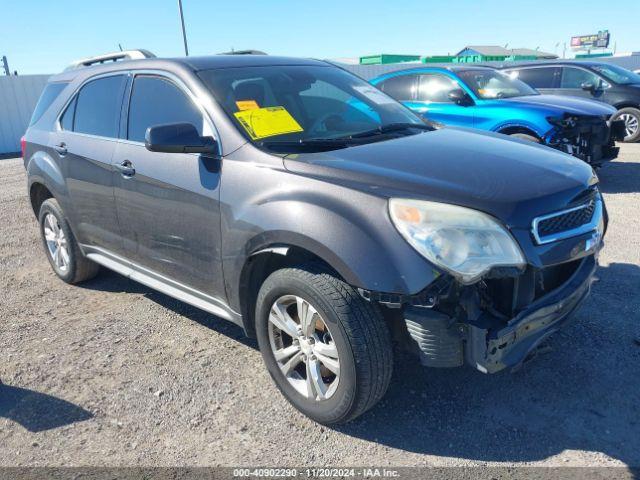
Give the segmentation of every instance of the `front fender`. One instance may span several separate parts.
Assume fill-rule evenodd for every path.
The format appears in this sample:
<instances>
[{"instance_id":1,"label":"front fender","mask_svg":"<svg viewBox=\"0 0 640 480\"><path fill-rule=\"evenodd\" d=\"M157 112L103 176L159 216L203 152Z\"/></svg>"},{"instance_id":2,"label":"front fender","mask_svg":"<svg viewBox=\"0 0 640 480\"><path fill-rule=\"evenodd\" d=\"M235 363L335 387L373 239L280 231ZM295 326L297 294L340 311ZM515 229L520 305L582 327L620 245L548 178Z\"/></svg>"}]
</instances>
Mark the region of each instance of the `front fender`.
<instances>
[{"instance_id":1,"label":"front fender","mask_svg":"<svg viewBox=\"0 0 640 480\"><path fill-rule=\"evenodd\" d=\"M493 127L491 131L498 133L510 129L515 128L529 130L536 134L540 138L544 138L545 136L552 128L545 119L544 125L542 122L535 122L524 120L510 120L501 122Z\"/></svg>"},{"instance_id":2,"label":"front fender","mask_svg":"<svg viewBox=\"0 0 640 480\"><path fill-rule=\"evenodd\" d=\"M314 254L335 269L346 282L356 287L374 291L411 295L420 292L438 276L439 272L403 239L392 224L388 214L387 199L349 188L281 170L264 169L258 176L248 162L226 162L223 182L237 188L222 189L223 266L228 297L232 307L238 308L242 269L250 256L255 252L274 245L298 247Z\"/></svg>"}]
</instances>

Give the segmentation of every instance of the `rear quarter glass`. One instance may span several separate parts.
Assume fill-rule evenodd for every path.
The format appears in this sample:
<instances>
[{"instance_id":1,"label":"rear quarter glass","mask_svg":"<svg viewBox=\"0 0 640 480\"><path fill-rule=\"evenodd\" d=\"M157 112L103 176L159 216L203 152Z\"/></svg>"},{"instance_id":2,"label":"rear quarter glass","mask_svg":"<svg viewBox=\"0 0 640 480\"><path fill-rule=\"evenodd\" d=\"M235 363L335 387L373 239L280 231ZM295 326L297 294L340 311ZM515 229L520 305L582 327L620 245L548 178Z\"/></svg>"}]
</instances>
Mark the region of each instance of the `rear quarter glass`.
<instances>
[{"instance_id":1,"label":"rear quarter glass","mask_svg":"<svg viewBox=\"0 0 640 480\"><path fill-rule=\"evenodd\" d=\"M42 116L68 84L68 82L59 82L57 83L50 83L46 85L37 103L31 118L29 125L30 126L34 125Z\"/></svg>"}]
</instances>

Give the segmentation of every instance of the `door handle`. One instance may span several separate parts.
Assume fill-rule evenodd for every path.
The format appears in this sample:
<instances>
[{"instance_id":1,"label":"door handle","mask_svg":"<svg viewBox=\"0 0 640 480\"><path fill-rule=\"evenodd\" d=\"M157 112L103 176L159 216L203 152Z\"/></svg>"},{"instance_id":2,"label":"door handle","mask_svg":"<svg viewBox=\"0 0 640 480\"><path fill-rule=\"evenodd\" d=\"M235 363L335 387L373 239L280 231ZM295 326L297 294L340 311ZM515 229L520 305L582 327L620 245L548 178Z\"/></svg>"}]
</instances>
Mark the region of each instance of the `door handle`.
<instances>
[{"instance_id":1,"label":"door handle","mask_svg":"<svg viewBox=\"0 0 640 480\"><path fill-rule=\"evenodd\" d=\"M125 177L130 177L134 175L135 175L135 169L133 166L132 162L128 160L125 160L120 163L116 164L115 163L115 168Z\"/></svg>"},{"instance_id":2,"label":"door handle","mask_svg":"<svg viewBox=\"0 0 640 480\"><path fill-rule=\"evenodd\" d=\"M53 147L56 152L60 155L63 156L67 154L68 152L66 145L64 142L61 142Z\"/></svg>"}]
</instances>

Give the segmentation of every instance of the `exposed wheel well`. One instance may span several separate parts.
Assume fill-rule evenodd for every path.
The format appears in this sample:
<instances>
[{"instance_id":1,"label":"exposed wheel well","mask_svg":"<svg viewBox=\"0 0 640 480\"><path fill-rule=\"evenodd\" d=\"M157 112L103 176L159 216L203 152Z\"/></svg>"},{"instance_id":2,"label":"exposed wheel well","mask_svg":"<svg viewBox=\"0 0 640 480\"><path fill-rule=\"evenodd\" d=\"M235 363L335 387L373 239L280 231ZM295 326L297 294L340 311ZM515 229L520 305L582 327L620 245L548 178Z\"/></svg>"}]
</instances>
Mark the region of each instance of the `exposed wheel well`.
<instances>
[{"instance_id":1,"label":"exposed wheel well","mask_svg":"<svg viewBox=\"0 0 640 480\"><path fill-rule=\"evenodd\" d=\"M39 214L40 208L43 202L49 198L53 198L52 194L43 184L39 183L34 183L30 189L30 199L32 208L36 216L40 215Z\"/></svg>"},{"instance_id":2,"label":"exposed wheel well","mask_svg":"<svg viewBox=\"0 0 640 480\"><path fill-rule=\"evenodd\" d=\"M269 275L279 269L293 267L304 263L313 262L321 265L337 277L341 278L339 274L326 262L316 255L302 248L284 245L277 245L271 247L280 253L268 250L250 257L243 268L240 281L240 300L242 317L246 334L251 338L255 338L255 304L260 287ZM286 254L281 253L286 249Z\"/></svg>"},{"instance_id":3,"label":"exposed wheel well","mask_svg":"<svg viewBox=\"0 0 640 480\"><path fill-rule=\"evenodd\" d=\"M534 137L540 139L539 135L535 132L527 127L517 126L510 126L502 129L497 132L499 133L509 135L520 133L533 136Z\"/></svg>"},{"instance_id":4,"label":"exposed wheel well","mask_svg":"<svg viewBox=\"0 0 640 480\"><path fill-rule=\"evenodd\" d=\"M621 103L623 104L618 104L613 106L618 110L620 110L624 108L631 108L640 109L640 104L625 103Z\"/></svg>"}]
</instances>

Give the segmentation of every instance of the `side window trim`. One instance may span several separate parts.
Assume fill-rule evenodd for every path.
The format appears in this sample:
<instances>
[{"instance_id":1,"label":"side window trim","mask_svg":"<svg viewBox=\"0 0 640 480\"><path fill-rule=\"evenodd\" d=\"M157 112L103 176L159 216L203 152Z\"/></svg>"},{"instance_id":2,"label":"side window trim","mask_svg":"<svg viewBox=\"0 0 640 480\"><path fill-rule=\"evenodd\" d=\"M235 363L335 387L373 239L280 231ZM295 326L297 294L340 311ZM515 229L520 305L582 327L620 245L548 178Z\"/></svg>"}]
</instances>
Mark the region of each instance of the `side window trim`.
<instances>
[{"instance_id":1,"label":"side window trim","mask_svg":"<svg viewBox=\"0 0 640 480\"><path fill-rule=\"evenodd\" d=\"M126 77L129 72L125 71L119 71L115 72L110 72L90 77L81 82L80 84L66 102L56 118L55 127L55 132L65 132L81 136L92 138L97 138L112 141L119 141L119 136L121 122L121 118L118 118L118 128L116 129L118 137L110 137L92 134L83 133L72 130L66 130L62 128L62 117L73 102L77 103L77 99L80 92L90 82L104 78L115 76L121 76ZM127 83L123 82L124 86L119 93L121 105L123 101ZM75 124L76 106L74 109L74 116L72 126L75 130Z\"/></svg>"},{"instance_id":2,"label":"side window trim","mask_svg":"<svg viewBox=\"0 0 640 480\"><path fill-rule=\"evenodd\" d=\"M126 88L126 96L123 103L122 120L120 131L120 142L134 145L143 145L145 143L127 139L128 126L129 120L129 113L134 83L137 76L158 77L167 80L187 96L199 111L209 126L218 145L219 153L221 156L223 150L219 132L210 116L196 96L191 91L180 79L171 73L160 70L148 70L143 69L139 70L134 70L127 72L130 78Z\"/></svg>"}]
</instances>

